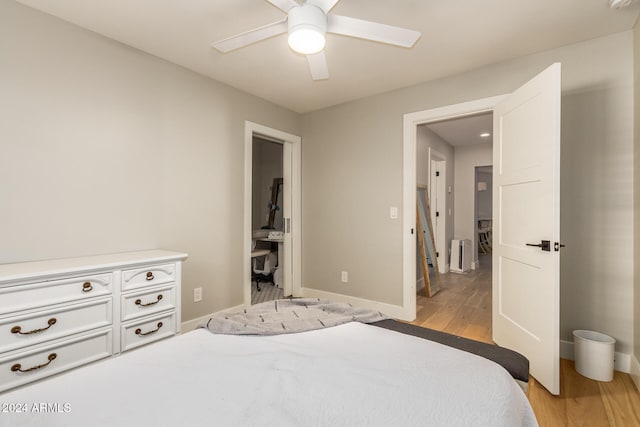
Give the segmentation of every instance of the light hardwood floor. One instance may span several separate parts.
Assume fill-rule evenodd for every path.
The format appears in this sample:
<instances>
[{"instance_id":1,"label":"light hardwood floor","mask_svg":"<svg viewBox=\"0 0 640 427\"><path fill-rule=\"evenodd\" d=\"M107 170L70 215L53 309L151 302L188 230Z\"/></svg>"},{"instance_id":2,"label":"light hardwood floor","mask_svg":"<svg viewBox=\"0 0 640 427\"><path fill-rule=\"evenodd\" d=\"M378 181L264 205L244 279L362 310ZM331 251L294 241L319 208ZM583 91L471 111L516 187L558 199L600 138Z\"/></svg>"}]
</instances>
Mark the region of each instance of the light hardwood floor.
<instances>
[{"instance_id":1,"label":"light hardwood floor","mask_svg":"<svg viewBox=\"0 0 640 427\"><path fill-rule=\"evenodd\" d=\"M532 378L530 379L528 397L541 427L572 426L592 426L596 427L617 426L640 426L640 394L628 374L616 372L612 382L598 382L582 376L575 371L573 361L561 359L561 396L553 396ZM417 315L414 324L485 342L492 343L491 318L491 274L490 257L480 257L481 268L466 274L449 273L441 276L442 290L432 298L426 298L423 292L419 293L417 299Z\"/></svg>"}]
</instances>

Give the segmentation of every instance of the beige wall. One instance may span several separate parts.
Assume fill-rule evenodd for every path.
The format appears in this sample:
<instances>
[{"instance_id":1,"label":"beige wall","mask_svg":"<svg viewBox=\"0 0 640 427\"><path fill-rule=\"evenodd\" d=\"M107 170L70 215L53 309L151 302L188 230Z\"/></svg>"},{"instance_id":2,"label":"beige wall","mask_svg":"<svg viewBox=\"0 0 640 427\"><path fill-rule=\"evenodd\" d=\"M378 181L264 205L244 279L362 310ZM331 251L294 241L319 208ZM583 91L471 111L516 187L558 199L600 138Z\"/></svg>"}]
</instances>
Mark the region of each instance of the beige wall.
<instances>
[{"instance_id":1,"label":"beige wall","mask_svg":"<svg viewBox=\"0 0 640 427\"><path fill-rule=\"evenodd\" d=\"M403 114L511 92L555 61L563 63L562 156L562 238L568 246L562 257L561 338L572 342L571 330L581 328L594 329L618 338L617 351L631 353L633 310L633 264L630 255L633 248L633 187L632 154L633 150L632 33L626 32L493 65L471 72L356 101L304 115L302 167L303 179L303 286L398 305L402 303L402 229L400 221L388 219L389 206L402 206L402 124ZM340 270L349 270L350 284L340 284Z\"/></svg>"},{"instance_id":2,"label":"beige wall","mask_svg":"<svg viewBox=\"0 0 640 427\"><path fill-rule=\"evenodd\" d=\"M295 134L299 133L299 115L144 53L7 0L0 0L0 231L0 263L163 247L188 252L190 256L184 267L183 320L187 320L242 303L242 241L244 120L249 120ZM192 304L193 287L204 287L204 302Z\"/></svg>"}]
</instances>

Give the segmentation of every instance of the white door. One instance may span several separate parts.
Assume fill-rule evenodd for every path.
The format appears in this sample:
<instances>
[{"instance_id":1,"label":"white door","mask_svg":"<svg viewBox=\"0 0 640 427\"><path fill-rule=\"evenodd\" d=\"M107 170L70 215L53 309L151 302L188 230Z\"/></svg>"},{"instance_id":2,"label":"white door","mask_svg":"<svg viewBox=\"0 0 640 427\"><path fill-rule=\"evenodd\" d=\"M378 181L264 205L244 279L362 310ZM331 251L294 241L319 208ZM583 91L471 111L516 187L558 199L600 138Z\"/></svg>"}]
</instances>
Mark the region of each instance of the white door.
<instances>
[{"instance_id":1,"label":"white door","mask_svg":"<svg viewBox=\"0 0 640 427\"><path fill-rule=\"evenodd\" d=\"M283 146L283 212L284 242L283 244L284 254L279 254L279 259L283 260L282 265L279 265L283 282L283 289L285 297L292 295L292 236L291 229L292 207L292 175L293 149L292 144L284 143Z\"/></svg>"},{"instance_id":2,"label":"white door","mask_svg":"<svg viewBox=\"0 0 640 427\"><path fill-rule=\"evenodd\" d=\"M561 66L557 62L500 102L494 109L494 133L493 160L494 164L493 285L493 338L496 343L524 354L530 361L530 371L533 377L553 394L559 394L559 300L560 185L560 122Z\"/></svg>"},{"instance_id":3,"label":"white door","mask_svg":"<svg viewBox=\"0 0 640 427\"><path fill-rule=\"evenodd\" d=\"M447 264L448 260L446 244L446 222L447 218L446 195L446 162L442 155L429 148L430 168L429 195L429 199L431 211L431 218L436 249L439 273L444 273L448 272Z\"/></svg>"}]
</instances>

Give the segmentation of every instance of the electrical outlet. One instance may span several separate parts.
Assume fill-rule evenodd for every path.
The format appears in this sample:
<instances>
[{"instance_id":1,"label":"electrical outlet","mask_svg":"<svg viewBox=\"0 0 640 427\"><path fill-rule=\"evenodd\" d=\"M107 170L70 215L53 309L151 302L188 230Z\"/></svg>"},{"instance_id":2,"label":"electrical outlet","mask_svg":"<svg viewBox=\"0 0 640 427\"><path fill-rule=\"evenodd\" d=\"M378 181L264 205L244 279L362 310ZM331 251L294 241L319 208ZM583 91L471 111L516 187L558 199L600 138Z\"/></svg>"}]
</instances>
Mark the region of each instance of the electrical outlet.
<instances>
[{"instance_id":1,"label":"electrical outlet","mask_svg":"<svg viewBox=\"0 0 640 427\"><path fill-rule=\"evenodd\" d=\"M347 283L348 281L348 272L346 271L342 271L341 274L341 280L343 283Z\"/></svg>"},{"instance_id":2,"label":"electrical outlet","mask_svg":"<svg viewBox=\"0 0 640 427\"><path fill-rule=\"evenodd\" d=\"M202 301L202 288L200 287L196 288L194 288L193 299L194 302L198 302Z\"/></svg>"}]
</instances>

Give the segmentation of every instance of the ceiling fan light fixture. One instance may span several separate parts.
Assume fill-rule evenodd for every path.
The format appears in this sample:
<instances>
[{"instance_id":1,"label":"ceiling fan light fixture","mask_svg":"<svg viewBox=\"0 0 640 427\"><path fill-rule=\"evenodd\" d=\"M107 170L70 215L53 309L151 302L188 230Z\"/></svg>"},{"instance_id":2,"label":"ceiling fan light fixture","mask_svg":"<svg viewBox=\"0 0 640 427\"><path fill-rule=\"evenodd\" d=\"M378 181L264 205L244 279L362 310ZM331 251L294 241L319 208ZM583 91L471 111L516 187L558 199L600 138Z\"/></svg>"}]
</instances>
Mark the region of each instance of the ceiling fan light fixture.
<instances>
[{"instance_id":1,"label":"ceiling fan light fixture","mask_svg":"<svg viewBox=\"0 0 640 427\"><path fill-rule=\"evenodd\" d=\"M316 6L306 4L302 6L295 7L289 11L288 20L288 42L290 47L295 51L302 54L308 55L317 53L323 50L325 46L325 39L327 20L325 13Z\"/></svg>"},{"instance_id":2,"label":"ceiling fan light fixture","mask_svg":"<svg viewBox=\"0 0 640 427\"><path fill-rule=\"evenodd\" d=\"M325 39L324 35L313 28L299 28L289 34L288 41L290 48L299 53L307 55L317 53L323 50L325 46Z\"/></svg>"},{"instance_id":3,"label":"ceiling fan light fixture","mask_svg":"<svg viewBox=\"0 0 640 427\"><path fill-rule=\"evenodd\" d=\"M289 46L294 52L305 55L308 63L313 81L329 79L328 68L324 50L326 41L325 37L327 33L372 41L389 45L407 48L412 48L421 36L421 32L375 22L329 13L339 0L265 0L287 15L284 19L211 43L213 47L223 54L267 39L287 33Z\"/></svg>"}]
</instances>

